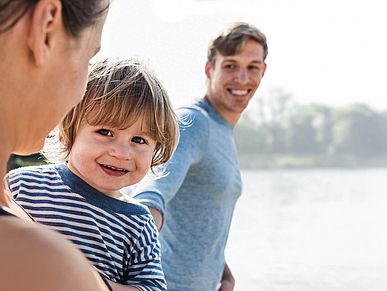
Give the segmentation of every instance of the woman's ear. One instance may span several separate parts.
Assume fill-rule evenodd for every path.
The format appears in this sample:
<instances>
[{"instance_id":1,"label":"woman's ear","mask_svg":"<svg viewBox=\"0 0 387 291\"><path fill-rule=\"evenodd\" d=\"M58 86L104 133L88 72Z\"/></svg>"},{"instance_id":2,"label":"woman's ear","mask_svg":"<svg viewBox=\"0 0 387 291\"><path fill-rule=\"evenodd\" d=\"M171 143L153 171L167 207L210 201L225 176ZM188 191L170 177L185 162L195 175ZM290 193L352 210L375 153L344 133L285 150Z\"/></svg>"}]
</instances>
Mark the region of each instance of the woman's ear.
<instances>
[{"instance_id":1,"label":"woman's ear","mask_svg":"<svg viewBox=\"0 0 387 291\"><path fill-rule=\"evenodd\" d=\"M30 28L28 36L28 45L36 65L40 67L47 61L57 38L58 33L63 34L64 29L62 19L62 6L60 0L39 0L32 9Z\"/></svg>"}]
</instances>

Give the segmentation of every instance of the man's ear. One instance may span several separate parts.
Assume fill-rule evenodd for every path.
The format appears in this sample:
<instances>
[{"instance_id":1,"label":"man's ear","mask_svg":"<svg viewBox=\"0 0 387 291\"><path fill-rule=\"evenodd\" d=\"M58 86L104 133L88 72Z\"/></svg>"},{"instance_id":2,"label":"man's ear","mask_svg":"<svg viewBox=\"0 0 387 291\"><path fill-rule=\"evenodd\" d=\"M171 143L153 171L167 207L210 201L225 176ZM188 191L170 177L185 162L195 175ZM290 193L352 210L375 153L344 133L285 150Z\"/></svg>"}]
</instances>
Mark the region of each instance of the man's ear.
<instances>
[{"instance_id":1,"label":"man's ear","mask_svg":"<svg viewBox=\"0 0 387 291\"><path fill-rule=\"evenodd\" d=\"M261 78L264 77L266 70L267 66L265 62L264 65Z\"/></svg>"},{"instance_id":2,"label":"man's ear","mask_svg":"<svg viewBox=\"0 0 387 291\"><path fill-rule=\"evenodd\" d=\"M210 62L206 62L205 69L205 73L208 79L210 79L211 75L212 64L211 66Z\"/></svg>"},{"instance_id":3,"label":"man's ear","mask_svg":"<svg viewBox=\"0 0 387 291\"><path fill-rule=\"evenodd\" d=\"M62 8L60 0L39 0L32 9L31 19L31 23L28 38L28 45L37 66L42 66L46 61L49 56L51 50L56 39L57 34L63 29L61 10Z\"/></svg>"}]
</instances>

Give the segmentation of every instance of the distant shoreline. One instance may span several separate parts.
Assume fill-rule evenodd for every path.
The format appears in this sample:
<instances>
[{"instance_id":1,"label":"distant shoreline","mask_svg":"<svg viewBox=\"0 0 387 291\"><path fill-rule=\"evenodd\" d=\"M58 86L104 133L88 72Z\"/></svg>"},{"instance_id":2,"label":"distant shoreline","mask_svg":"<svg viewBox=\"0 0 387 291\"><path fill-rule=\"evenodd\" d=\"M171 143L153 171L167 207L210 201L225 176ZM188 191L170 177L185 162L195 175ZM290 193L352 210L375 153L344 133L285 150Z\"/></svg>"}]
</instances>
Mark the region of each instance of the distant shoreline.
<instances>
[{"instance_id":1,"label":"distant shoreline","mask_svg":"<svg viewBox=\"0 0 387 291\"><path fill-rule=\"evenodd\" d=\"M387 168L387 156L359 157L349 156L335 156L330 157L314 155L307 156L303 155L264 154L250 155L239 154L240 167L245 170L252 169L308 169L341 168L345 169L376 168Z\"/></svg>"}]
</instances>

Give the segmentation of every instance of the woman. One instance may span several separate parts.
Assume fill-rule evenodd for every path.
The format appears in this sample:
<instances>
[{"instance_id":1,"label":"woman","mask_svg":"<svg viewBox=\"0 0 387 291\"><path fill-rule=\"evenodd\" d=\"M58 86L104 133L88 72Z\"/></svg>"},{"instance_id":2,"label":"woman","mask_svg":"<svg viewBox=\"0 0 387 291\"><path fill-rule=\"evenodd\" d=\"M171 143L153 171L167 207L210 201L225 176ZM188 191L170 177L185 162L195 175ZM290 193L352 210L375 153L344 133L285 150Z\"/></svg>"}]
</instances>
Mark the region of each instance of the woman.
<instances>
[{"instance_id":1,"label":"woman","mask_svg":"<svg viewBox=\"0 0 387 291\"><path fill-rule=\"evenodd\" d=\"M30 154L40 149L47 134L61 119L70 108L80 101L85 89L89 60L99 49L102 29L109 4L108 0L0 0L0 139L0 177L4 178L7 161L11 153L22 154ZM107 290L106 285L79 251L71 244L57 234L32 223L22 209L9 199L3 183L0 184L0 290Z\"/></svg>"}]
</instances>

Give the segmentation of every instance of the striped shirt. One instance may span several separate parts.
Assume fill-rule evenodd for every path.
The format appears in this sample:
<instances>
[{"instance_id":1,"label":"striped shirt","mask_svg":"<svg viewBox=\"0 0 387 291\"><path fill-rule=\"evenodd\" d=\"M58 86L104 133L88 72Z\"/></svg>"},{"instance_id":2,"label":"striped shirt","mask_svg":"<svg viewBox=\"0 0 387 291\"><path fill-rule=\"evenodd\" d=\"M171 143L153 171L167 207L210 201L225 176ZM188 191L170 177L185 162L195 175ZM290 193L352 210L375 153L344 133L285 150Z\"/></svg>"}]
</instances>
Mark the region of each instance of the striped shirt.
<instances>
[{"instance_id":1,"label":"striped shirt","mask_svg":"<svg viewBox=\"0 0 387 291\"><path fill-rule=\"evenodd\" d=\"M160 246L158 240L158 232L153 219L148 209L144 206L135 202L128 202L115 199L105 195L93 188L71 172L64 164L56 165L21 168L10 172L7 178L8 184L13 196L24 209L37 221L46 225L50 228L58 231L78 246L78 247L100 272L104 276L110 280L119 283L134 286L141 290L166 290L166 285L160 259Z\"/></svg>"}]
</instances>

